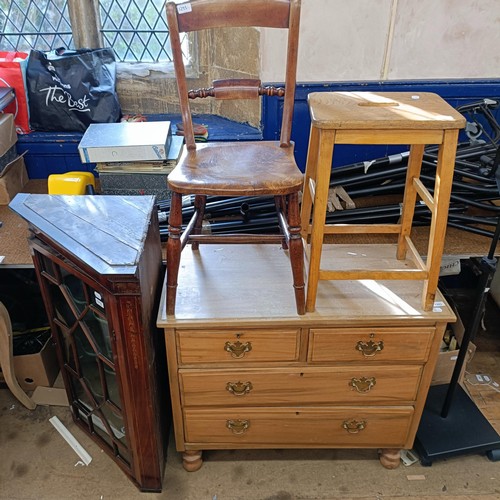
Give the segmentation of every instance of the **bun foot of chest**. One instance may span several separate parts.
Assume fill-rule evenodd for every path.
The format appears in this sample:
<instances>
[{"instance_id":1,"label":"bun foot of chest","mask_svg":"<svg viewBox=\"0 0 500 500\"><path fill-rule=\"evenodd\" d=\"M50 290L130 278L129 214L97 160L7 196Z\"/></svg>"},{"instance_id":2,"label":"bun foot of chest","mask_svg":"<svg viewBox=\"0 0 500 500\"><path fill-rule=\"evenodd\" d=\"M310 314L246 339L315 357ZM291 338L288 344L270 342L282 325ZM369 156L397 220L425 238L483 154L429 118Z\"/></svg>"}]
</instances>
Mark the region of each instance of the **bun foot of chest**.
<instances>
[{"instance_id":1,"label":"bun foot of chest","mask_svg":"<svg viewBox=\"0 0 500 500\"><path fill-rule=\"evenodd\" d=\"M183 460L183 466L186 471L190 472L194 472L200 469L203 463L202 456L202 451L196 450L190 450L184 452L182 456Z\"/></svg>"},{"instance_id":2,"label":"bun foot of chest","mask_svg":"<svg viewBox=\"0 0 500 500\"><path fill-rule=\"evenodd\" d=\"M400 449L386 448L378 450L379 456L379 460L382 466L388 469L394 469L398 467L400 463Z\"/></svg>"}]
</instances>

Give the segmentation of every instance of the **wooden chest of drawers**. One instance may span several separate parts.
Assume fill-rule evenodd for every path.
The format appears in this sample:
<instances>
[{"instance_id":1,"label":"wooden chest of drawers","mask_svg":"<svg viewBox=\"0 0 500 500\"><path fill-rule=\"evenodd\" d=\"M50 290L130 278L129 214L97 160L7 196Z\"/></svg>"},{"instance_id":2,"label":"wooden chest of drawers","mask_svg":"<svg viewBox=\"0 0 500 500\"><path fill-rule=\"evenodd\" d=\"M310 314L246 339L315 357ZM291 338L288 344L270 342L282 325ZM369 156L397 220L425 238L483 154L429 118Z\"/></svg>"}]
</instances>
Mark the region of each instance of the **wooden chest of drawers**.
<instances>
[{"instance_id":1,"label":"wooden chest of drawers","mask_svg":"<svg viewBox=\"0 0 500 500\"><path fill-rule=\"evenodd\" d=\"M276 448L378 448L383 465L394 468L399 462L399 450L412 447L446 324L456 319L440 295L433 311L425 312L420 308L421 284L414 282L364 282L360 281L322 282L319 288L316 312L296 316L293 294L289 288L290 273L286 255L282 250L262 245L258 247L201 247L199 252L183 251L176 317L166 317L163 299L157 324L165 331L170 385L177 451L183 452L185 469L194 471L202 465L201 452L206 449Z\"/></svg>"}]
</instances>

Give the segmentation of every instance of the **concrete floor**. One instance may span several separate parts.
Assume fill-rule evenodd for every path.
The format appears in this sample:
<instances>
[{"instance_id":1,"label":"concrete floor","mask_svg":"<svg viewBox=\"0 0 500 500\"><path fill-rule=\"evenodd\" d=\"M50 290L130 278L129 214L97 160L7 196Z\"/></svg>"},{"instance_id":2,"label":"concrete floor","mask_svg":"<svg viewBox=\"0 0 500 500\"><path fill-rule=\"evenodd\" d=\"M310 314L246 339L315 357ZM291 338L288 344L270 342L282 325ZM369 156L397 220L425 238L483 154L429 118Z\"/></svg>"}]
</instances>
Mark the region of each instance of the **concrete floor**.
<instances>
[{"instance_id":1,"label":"concrete floor","mask_svg":"<svg viewBox=\"0 0 500 500\"><path fill-rule=\"evenodd\" d=\"M0 389L0 498L12 500L128 499L235 500L348 499L433 498L437 497L491 499L500 499L500 462L492 462L482 455L465 456L436 462L430 467L423 467L418 463L408 467L401 465L397 470L386 470L379 464L375 450L267 450L213 451L205 452L205 463L199 471L192 473L185 472L171 440L164 480L164 491L159 494L140 493L105 453L74 425L68 409L63 407L38 407L33 411L27 410L16 401L7 389ZM93 459L89 466L77 465L78 457L47 420L56 414L90 454Z\"/></svg>"},{"instance_id":2,"label":"concrete floor","mask_svg":"<svg viewBox=\"0 0 500 500\"><path fill-rule=\"evenodd\" d=\"M180 500L275 500L350 499L434 499L438 497L457 499L500 500L500 462L490 462L485 455L477 454L435 461L431 467L423 467L418 462L408 467L402 465L396 470L385 470L379 463L376 450L249 450L204 452L204 465L198 472L188 473L183 468L172 437L168 453L163 492L159 494L140 493L108 456L72 422L69 409L65 407L39 406L32 412L18 403L7 389L0 386L0 500L58 500L85 499L150 500L157 499ZM489 307L485 319L486 330L481 332L476 341L479 350L468 367L469 373L486 373L500 384L500 337L499 333L500 309ZM465 386L500 434L500 393L490 387ZM89 466L78 465L79 458L48 421L56 414L93 458Z\"/></svg>"}]
</instances>

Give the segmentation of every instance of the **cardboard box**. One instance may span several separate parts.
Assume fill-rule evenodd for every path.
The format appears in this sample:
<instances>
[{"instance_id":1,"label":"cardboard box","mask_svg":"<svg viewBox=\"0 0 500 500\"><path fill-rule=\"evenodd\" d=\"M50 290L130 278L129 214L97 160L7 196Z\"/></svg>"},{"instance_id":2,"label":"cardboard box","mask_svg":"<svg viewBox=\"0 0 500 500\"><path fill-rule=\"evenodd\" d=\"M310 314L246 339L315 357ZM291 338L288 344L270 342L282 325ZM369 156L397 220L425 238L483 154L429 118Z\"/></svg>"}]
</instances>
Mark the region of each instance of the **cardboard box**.
<instances>
[{"instance_id":1,"label":"cardboard box","mask_svg":"<svg viewBox=\"0 0 500 500\"><path fill-rule=\"evenodd\" d=\"M15 195L21 191L28 181L28 176L25 165L23 156L19 156L7 165L0 174L0 205L8 205Z\"/></svg>"},{"instance_id":2,"label":"cardboard box","mask_svg":"<svg viewBox=\"0 0 500 500\"><path fill-rule=\"evenodd\" d=\"M0 157L4 156L17 142L17 136L13 116L12 114L0 114Z\"/></svg>"},{"instance_id":3,"label":"cardboard box","mask_svg":"<svg viewBox=\"0 0 500 500\"><path fill-rule=\"evenodd\" d=\"M452 350L444 351L439 353L438 358L431 382L431 385L449 384L455 367L459 352L458 348ZM453 333L453 335L457 340L458 346L461 343L465 330L464 326L456 310L455 311L457 318L457 322L449 325L449 327ZM467 365L472 359L476 350L476 346L471 342L468 347L468 351L459 379L459 383L463 382L464 377Z\"/></svg>"},{"instance_id":4,"label":"cardboard box","mask_svg":"<svg viewBox=\"0 0 500 500\"><path fill-rule=\"evenodd\" d=\"M81 140L78 148L82 163L126 162L143 161L166 160L172 138L171 121L153 121L151 122L130 122L95 124L89 126Z\"/></svg>"},{"instance_id":5,"label":"cardboard box","mask_svg":"<svg viewBox=\"0 0 500 500\"><path fill-rule=\"evenodd\" d=\"M34 390L37 386L51 387L53 384L59 372L59 366L57 358L56 351L54 346L49 338L38 353L21 355L14 355L13 360L15 374L20 386L25 390Z\"/></svg>"}]
</instances>

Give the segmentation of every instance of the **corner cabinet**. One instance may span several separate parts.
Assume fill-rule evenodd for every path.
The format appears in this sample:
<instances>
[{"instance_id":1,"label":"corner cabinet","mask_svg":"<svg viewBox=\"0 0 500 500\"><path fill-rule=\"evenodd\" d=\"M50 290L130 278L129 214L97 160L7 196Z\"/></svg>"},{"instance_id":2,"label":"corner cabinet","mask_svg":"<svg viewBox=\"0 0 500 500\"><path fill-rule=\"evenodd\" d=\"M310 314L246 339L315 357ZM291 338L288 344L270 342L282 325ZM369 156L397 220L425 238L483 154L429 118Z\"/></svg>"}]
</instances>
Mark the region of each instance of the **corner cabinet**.
<instances>
[{"instance_id":1,"label":"corner cabinet","mask_svg":"<svg viewBox=\"0 0 500 500\"><path fill-rule=\"evenodd\" d=\"M175 316L166 316L163 296L157 323L165 332L176 445L182 454L185 469L192 471L202 466L202 451L212 449L271 448L378 448L381 464L391 469L399 465L400 449L412 448L446 324L457 319L439 294L434 309L428 312L421 309L422 284L414 281L324 281L319 284L316 312L300 316L295 313L293 295L286 286L290 278L286 252L268 245L250 246L207 246L196 251L184 250L182 257Z\"/></svg>"},{"instance_id":2,"label":"corner cabinet","mask_svg":"<svg viewBox=\"0 0 500 500\"><path fill-rule=\"evenodd\" d=\"M74 196L28 195L19 193L9 206L29 222L30 234L29 242L41 290L43 296L74 421L105 450L141 491L161 491L168 431L168 390L160 384L165 378L165 350L162 336L155 325L162 271L161 247L154 197Z\"/></svg>"}]
</instances>

